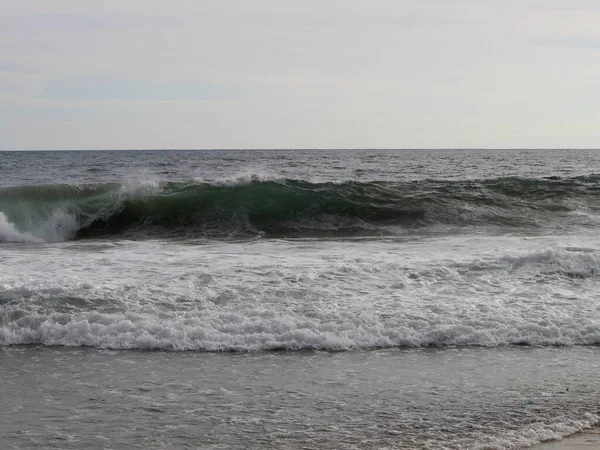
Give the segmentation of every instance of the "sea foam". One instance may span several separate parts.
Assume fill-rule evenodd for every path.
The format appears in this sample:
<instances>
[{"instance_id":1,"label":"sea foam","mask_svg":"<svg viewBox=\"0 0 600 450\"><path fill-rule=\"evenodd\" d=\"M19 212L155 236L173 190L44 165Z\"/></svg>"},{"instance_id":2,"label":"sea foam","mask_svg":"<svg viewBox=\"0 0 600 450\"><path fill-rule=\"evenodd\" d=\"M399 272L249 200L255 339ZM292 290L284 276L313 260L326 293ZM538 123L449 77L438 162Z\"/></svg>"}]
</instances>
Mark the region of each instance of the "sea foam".
<instances>
[{"instance_id":1,"label":"sea foam","mask_svg":"<svg viewBox=\"0 0 600 450\"><path fill-rule=\"evenodd\" d=\"M486 321L460 320L455 317L442 322L436 317L422 319L418 321L402 319L390 320L357 318L354 322L333 317L291 317L264 311L241 311L236 314L216 314L209 317L199 317L163 319L159 315L88 313L66 314L33 314L15 310L12 315L20 318L0 326L0 345L29 344L72 346L88 346L100 348L223 351L296 350L358 350L397 347L483 346L490 347L506 345L600 345L600 322L591 320L562 319L554 321L527 320L526 317L490 318Z\"/></svg>"},{"instance_id":2,"label":"sea foam","mask_svg":"<svg viewBox=\"0 0 600 450\"><path fill-rule=\"evenodd\" d=\"M258 241L250 243L191 245L152 241L116 242L97 247L86 243L88 251L81 251L81 244L58 244L21 250L11 247L1 253L3 270L0 286L0 345L33 344L139 349L223 351L296 350L349 350L400 347L539 345L600 345L600 314L596 306L595 285L600 264L600 252L593 241L588 248L566 245L539 248L540 240L479 237L463 248L461 238L407 243L350 241Z\"/></svg>"},{"instance_id":3,"label":"sea foam","mask_svg":"<svg viewBox=\"0 0 600 450\"><path fill-rule=\"evenodd\" d=\"M15 225L9 221L4 213L0 212L0 242L40 242L43 240L31 234L26 232L22 232L18 231Z\"/></svg>"}]
</instances>

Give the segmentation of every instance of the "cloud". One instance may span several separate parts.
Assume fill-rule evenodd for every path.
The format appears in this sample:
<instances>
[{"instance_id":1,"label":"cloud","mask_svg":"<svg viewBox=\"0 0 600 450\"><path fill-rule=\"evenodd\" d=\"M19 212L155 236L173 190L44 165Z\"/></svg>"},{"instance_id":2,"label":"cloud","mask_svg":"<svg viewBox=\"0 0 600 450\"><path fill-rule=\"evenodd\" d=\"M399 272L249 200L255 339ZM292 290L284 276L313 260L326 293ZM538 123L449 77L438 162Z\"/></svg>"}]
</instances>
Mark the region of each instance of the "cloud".
<instances>
[{"instance_id":1,"label":"cloud","mask_svg":"<svg viewBox=\"0 0 600 450\"><path fill-rule=\"evenodd\" d=\"M71 14L35 14L13 15L0 15L0 35L27 33L31 30L37 30L37 32L85 32L102 31L109 32L121 29L154 29L180 26L185 19L172 15L161 16L140 14L114 14L104 13L95 15Z\"/></svg>"},{"instance_id":2,"label":"cloud","mask_svg":"<svg viewBox=\"0 0 600 450\"><path fill-rule=\"evenodd\" d=\"M596 39L587 38L581 37L565 37L567 38L560 39L556 41L559 45L563 45L567 47L582 49L593 49L597 50L600 49L600 38Z\"/></svg>"},{"instance_id":3,"label":"cloud","mask_svg":"<svg viewBox=\"0 0 600 450\"><path fill-rule=\"evenodd\" d=\"M40 94L42 98L65 100L97 100L142 101L148 102L155 101L201 101L234 100L245 96L246 92L240 86L215 84L197 81L158 81L112 77L89 76L80 76L54 80L50 81Z\"/></svg>"},{"instance_id":4,"label":"cloud","mask_svg":"<svg viewBox=\"0 0 600 450\"><path fill-rule=\"evenodd\" d=\"M76 148L111 147L177 147L370 147L551 146L571 140L586 147L598 146L595 105L600 101L595 78L581 74L600 74L600 60L594 50L600 46L600 6L592 0L535 0L507 2L500 0L255 0L172 0L141 0L90 2L75 0L6 0L0 8L0 111L3 141L12 147Z\"/></svg>"},{"instance_id":5,"label":"cloud","mask_svg":"<svg viewBox=\"0 0 600 450\"><path fill-rule=\"evenodd\" d=\"M38 72L29 67L10 61L0 61L0 73L24 74L25 75L34 74Z\"/></svg>"}]
</instances>

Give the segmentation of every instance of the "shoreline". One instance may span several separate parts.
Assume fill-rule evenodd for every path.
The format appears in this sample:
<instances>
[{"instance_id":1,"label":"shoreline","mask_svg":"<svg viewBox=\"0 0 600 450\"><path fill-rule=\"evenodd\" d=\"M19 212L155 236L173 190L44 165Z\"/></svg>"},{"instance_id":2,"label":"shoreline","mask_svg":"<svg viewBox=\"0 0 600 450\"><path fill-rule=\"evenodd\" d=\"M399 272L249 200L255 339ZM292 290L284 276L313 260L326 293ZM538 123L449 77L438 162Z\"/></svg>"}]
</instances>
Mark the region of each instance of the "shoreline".
<instances>
[{"instance_id":1,"label":"shoreline","mask_svg":"<svg viewBox=\"0 0 600 450\"><path fill-rule=\"evenodd\" d=\"M575 450L596 449L600 448L600 426L585 429L571 435L565 437L559 440L553 440L534 445L530 448L533 450Z\"/></svg>"}]
</instances>

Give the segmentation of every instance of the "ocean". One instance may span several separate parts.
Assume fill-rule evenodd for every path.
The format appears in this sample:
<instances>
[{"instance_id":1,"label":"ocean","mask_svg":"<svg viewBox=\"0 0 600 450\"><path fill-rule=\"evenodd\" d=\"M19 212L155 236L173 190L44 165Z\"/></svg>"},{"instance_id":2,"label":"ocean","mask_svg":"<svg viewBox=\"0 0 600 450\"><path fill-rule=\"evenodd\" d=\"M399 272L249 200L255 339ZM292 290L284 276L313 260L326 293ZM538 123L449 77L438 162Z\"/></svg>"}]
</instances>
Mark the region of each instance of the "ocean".
<instances>
[{"instance_id":1,"label":"ocean","mask_svg":"<svg viewBox=\"0 0 600 450\"><path fill-rule=\"evenodd\" d=\"M301 150L0 152L0 437L2 448L119 449L517 449L560 438L597 424L600 419L600 150L455 150Z\"/></svg>"}]
</instances>

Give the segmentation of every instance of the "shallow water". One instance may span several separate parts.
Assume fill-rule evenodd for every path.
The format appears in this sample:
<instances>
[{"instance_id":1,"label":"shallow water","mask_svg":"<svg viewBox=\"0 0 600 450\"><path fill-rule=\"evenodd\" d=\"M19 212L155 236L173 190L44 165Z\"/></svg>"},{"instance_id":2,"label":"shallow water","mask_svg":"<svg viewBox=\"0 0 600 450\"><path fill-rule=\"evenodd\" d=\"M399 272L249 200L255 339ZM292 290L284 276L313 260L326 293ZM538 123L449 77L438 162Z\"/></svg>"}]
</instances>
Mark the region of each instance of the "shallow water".
<instances>
[{"instance_id":1,"label":"shallow water","mask_svg":"<svg viewBox=\"0 0 600 450\"><path fill-rule=\"evenodd\" d=\"M600 356L597 347L553 348L455 348L443 350L390 350L331 353L325 352L229 354L120 351L31 347L12 347L0 352L0 415L4 448L290 448L431 448L514 448L570 433L597 422Z\"/></svg>"}]
</instances>

